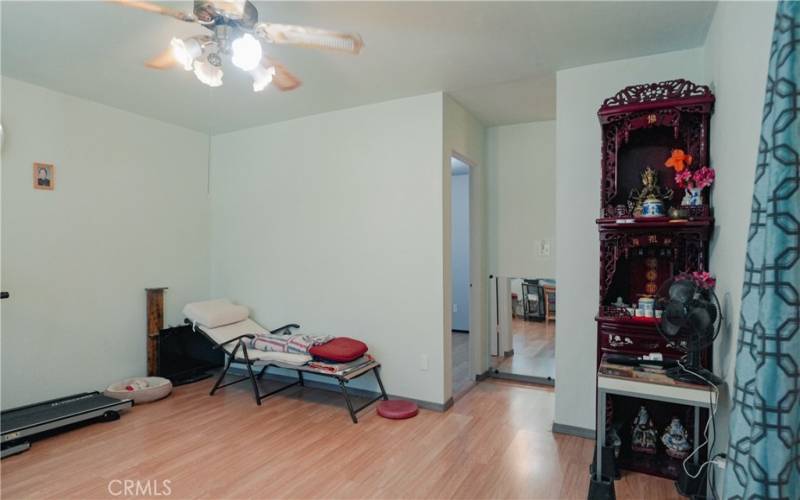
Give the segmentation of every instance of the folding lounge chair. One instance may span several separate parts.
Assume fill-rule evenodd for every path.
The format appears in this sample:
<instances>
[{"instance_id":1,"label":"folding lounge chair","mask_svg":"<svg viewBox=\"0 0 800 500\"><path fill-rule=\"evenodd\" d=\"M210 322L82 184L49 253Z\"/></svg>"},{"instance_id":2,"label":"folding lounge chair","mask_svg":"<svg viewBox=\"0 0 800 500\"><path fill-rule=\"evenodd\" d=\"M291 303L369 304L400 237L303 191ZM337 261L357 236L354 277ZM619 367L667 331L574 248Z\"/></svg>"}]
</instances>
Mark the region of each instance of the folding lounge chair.
<instances>
[{"instance_id":1,"label":"folding lounge chair","mask_svg":"<svg viewBox=\"0 0 800 500\"><path fill-rule=\"evenodd\" d=\"M250 379L256 403L260 406L263 399L297 385L304 386L305 382L303 374L308 373L335 379L344 398L353 423L358 423L357 414L378 400L388 398L379 373L380 364L373 360L341 372L332 372L307 365L312 359L310 355L247 349L247 340L252 339L258 334L291 334L293 329L299 328L298 324L288 324L273 330L268 330L249 318L249 311L246 307L233 304L226 299L192 303L185 305L183 312L186 317L186 323L193 324L193 329L208 338L214 345L214 349L222 349L226 352L228 359L224 369L210 392L211 396L219 389ZM380 394L357 408L353 404L346 385L352 380L360 377L370 372L374 374L380 389ZM297 373L298 380L266 393L261 393L257 381L262 379L270 366L292 370ZM225 383L223 381L233 363L245 364L247 375ZM258 374L254 374L254 368L259 369Z\"/></svg>"}]
</instances>

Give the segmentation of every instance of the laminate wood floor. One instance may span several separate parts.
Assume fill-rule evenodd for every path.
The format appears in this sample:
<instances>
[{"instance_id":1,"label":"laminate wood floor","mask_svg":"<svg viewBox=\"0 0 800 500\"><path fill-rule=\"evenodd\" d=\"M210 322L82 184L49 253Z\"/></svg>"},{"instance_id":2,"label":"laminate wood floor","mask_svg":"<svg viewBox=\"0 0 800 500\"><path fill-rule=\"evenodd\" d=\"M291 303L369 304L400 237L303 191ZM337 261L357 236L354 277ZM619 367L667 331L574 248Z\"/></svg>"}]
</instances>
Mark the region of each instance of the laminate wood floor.
<instances>
[{"instance_id":1,"label":"laminate wood floor","mask_svg":"<svg viewBox=\"0 0 800 500\"><path fill-rule=\"evenodd\" d=\"M351 424L337 392L298 388L266 400L257 408L245 383L230 387L211 397L206 394L212 384L210 380L176 388L168 399L134 408L115 422L95 424L34 443L32 450L2 461L2 498L120 498L107 490L112 480L132 480L140 483L170 481L170 498L561 498L586 498L593 441L551 433L554 392L501 381L485 381L472 388L446 413L422 410L416 418L397 422L381 418L371 409L362 414L359 424ZM671 481L631 473L616 482L617 498L678 499ZM112 483L112 491L119 494L119 483Z\"/></svg>"},{"instance_id":2,"label":"laminate wood floor","mask_svg":"<svg viewBox=\"0 0 800 500\"><path fill-rule=\"evenodd\" d=\"M535 377L555 379L555 322L546 323L542 322L527 321L520 318L513 318L511 330L512 330L514 355L506 357L492 357L492 365L501 372Z\"/></svg>"},{"instance_id":3,"label":"laminate wood floor","mask_svg":"<svg viewBox=\"0 0 800 500\"><path fill-rule=\"evenodd\" d=\"M474 383L473 379L470 375L469 354L469 334L458 332L451 332L452 351L452 363L453 391L454 397L458 397Z\"/></svg>"}]
</instances>

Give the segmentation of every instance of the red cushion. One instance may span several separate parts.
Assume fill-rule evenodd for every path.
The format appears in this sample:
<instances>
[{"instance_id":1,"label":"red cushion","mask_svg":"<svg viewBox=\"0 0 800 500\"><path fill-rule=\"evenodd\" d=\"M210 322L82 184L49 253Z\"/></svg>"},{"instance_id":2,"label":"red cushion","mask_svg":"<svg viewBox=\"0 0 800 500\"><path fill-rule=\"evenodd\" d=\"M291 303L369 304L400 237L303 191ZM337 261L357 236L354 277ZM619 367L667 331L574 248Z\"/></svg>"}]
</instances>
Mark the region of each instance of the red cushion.
<instances>
[{"instance_id":1,"label":"red cushion","mask_svg":"<svg viewBox=\"0 0 800 500\"><path fill-rule=\"evenodd\" d=\"M418 407L416 403L404 400L386 400L379 403L377 407L377 413L384 418L393 419L404 419L413 417L418 414Z\"/></svg>"},{"instance_id":2,"label":"red cushion","mask_svg":"<svg viewBox=\"0 0 800 500\"><path fill-rule=\"evenodd\" d=\"M347 337L338 337L324 344L311 347L308 352L313 356L324 360L338 362L350 362L364 355L368 351L368 346L363 342Z\"/></svg>"}]
</instances>

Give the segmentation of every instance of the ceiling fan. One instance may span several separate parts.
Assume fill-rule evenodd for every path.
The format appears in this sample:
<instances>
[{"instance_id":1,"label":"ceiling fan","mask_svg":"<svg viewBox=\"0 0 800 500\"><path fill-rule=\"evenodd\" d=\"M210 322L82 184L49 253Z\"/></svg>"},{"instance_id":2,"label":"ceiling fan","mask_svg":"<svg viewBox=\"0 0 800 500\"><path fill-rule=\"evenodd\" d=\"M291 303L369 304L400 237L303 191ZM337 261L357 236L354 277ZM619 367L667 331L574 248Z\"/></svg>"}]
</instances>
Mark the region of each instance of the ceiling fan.
<instances>
[{"instance_id":1,"label":"ceiling fan","mask_svg":"<svg viewBox=\"0 0 800 500\"><path fill-rule=\"evenodd\" d=\"M193 72L200 82L212 87L222 86L222 57L229 57L234 65L250 74L253 79L253 91L259 92L271 84L283 91L293 90L301 85L300 79L263 51L262 41L266 43L338 51L357 55L363 47L363 41L359 35L299 26L258 22L257 8L249 0L194 0L193 13L187 13L153 2L130 0L110 0L121 5L175 18L182 21L201 25L211 32L183 39L173 38L168 49L145 63L147 67L155 69L166 69L178 66Z\"/></svg>"}]
</instances>

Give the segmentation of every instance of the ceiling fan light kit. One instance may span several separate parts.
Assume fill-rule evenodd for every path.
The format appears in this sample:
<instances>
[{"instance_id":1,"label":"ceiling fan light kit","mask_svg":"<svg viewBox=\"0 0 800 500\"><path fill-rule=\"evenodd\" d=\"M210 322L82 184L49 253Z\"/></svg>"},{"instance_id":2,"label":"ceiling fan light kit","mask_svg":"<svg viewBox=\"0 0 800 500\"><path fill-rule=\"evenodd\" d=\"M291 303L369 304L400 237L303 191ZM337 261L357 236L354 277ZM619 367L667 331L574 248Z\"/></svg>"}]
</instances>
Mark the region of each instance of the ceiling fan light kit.
<instances>
[{"instance_id":1,"label":"ceiling fan light kit","mask_svg":"<svg viewBox=\"0 0 800 500\"><path fill-rule=\"evenodd\" d=\"M254 69L260 64L262 56L262 50L261 43L248 33L246 33L232 42L232 61L234 65L245 71L250 71Z\"/></svg>"},{"instance_id":2,"label":"ceiling fan light kit","mask_svg":"<svg viewBox=\"0 0 800 500\"><path fill-rule=\"evenodd\" d=\"M284 92L300 87L301 81L281 64L266 56L261 42L358 54L364 45L359 35L284 24L259 23L257 8L248 0L195 0L193 13L186 13L151 2L128 0L110 0L121 5L170 17L186 22L196 23L211 31L210 35L195 36L184 39L172 37L169 50L146 62L147 67L154 69L165 69L180 65L187 71L193 71L198 80L211 87L222 86L222 56L228 56L236 67L249 73L253 79L253 92L260 92L271 84Z\"/></svg>"},{"instance_id":3,"label":"ceiling fan light kit","mask_svg":"<svg viewBox=\"0 0 800 500\"><path fill-rule=\"evenodd\" d=\"M218 87L222 85L223 72L219 67L212 64L207 60L194 60L194 73L198 80L211 87Z\"/></svg>"},{"instance_id":4,"label":"ceiling fan light kit","mask_svg":"<svg viewBox=\"0 0 800 500\"><path fill-rule=\"evenodd\" d=\"M265 89L273 80L276 73L276 68L273 66L265 67L260 64L250 72L253 78L253 92L259 92Z\"/></svg>"},{"instance_id":5,"label":"ceiling fan light kit","mask_svg":"<svg viewBox=\"0 0 800 500\"><path fill-rule=\"evenodd\" d=\"M194 38L188 38L184 40L179 38L172 38L170 44L173 56L178 63L187 71L192 71L195 59L202 55L202 48L199 42Z\"/></svg>"}]
</instances>

